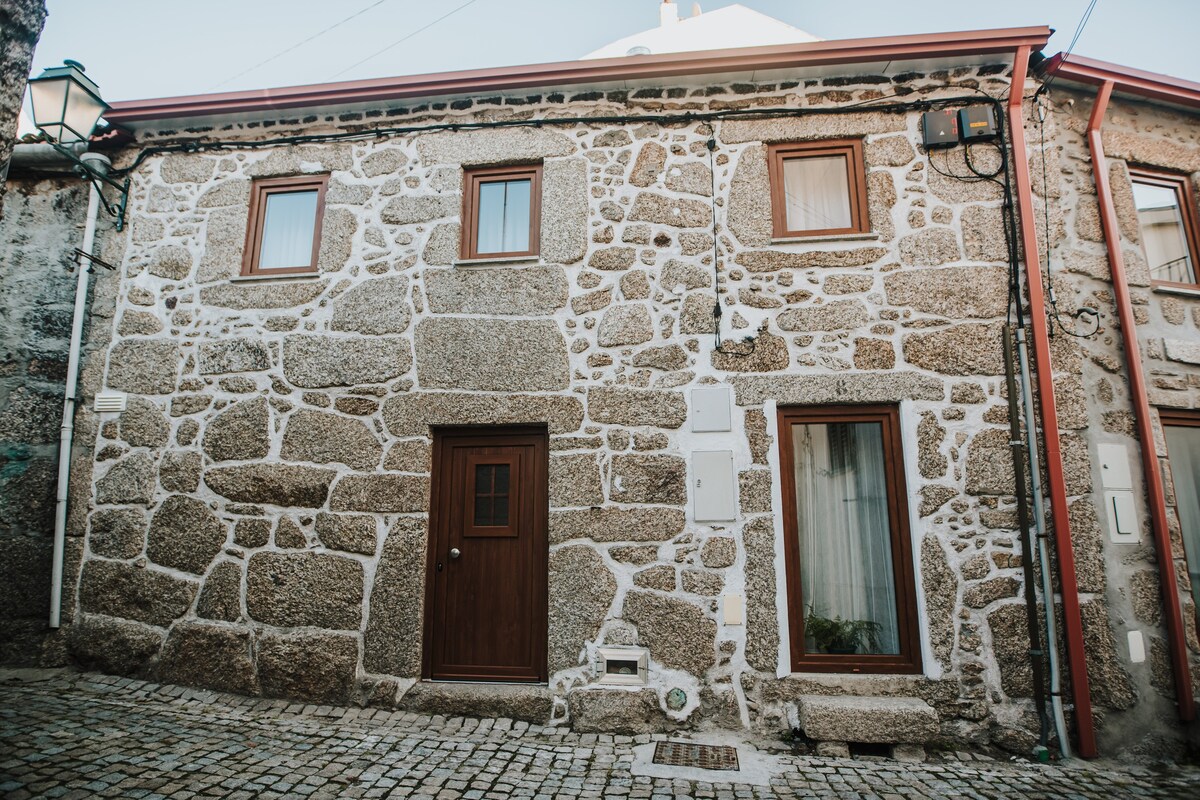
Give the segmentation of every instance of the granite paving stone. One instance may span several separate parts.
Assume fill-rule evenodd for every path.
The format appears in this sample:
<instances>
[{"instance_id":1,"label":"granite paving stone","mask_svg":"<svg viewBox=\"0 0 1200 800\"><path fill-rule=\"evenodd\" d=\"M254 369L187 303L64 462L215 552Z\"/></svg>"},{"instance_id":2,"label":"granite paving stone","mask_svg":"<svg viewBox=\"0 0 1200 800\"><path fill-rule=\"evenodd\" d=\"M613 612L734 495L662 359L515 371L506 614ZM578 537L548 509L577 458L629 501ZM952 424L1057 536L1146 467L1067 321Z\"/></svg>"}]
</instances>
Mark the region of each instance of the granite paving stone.
<instances>
[{"instance_id":1,"label":"granite paving stone","mask_svg":"<svg viewBox=\"0 0 1200 800\"><path fill-rule=\"evenodd\" d=\"M736 773L714 774L712 780L635 774L634 748L665 739L663 735L620 736L572 733L569 729L502 720L478 720L385 710L305 706L63 670L0 670L0 798L80 798L109 797L182 800L193 798L436 798L440 800L491 800L495 798L607 798L642 800L817 798L904 800L911 798L1076 798L1087 800L1200 797L1200 767L1157 768L1106 761L1044 765L996 759L967 751L945 753L924 764L900 763L881 757L844 759L803 756L781 741L747 738L743 746L769 755L777 765L768 786L738 783Z\"/></svg>"}]
</instances>

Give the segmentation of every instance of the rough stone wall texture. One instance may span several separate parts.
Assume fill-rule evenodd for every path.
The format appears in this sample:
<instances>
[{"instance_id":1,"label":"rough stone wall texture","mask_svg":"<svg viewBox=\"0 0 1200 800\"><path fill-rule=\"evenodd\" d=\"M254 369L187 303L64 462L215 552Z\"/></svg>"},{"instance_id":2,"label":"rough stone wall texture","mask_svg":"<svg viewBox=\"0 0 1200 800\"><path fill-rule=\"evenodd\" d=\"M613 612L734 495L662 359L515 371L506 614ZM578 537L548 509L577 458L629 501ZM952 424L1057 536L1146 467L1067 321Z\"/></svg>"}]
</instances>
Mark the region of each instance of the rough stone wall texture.
<instances>
[{"instance_id":1,"label":"rough stone wall texture","mask_svg":"<svg viewBox=\"0 0 1200 800\"><path fill-rule=\"evenodd\" d=\"M1015 526L1000 338L1006 287L1000 193L990 184L945 179L918 150L918 115L863 112L839 116L445 132L369 141L155 156L135 172L128 241L110 236L104 246L121 268L109 348L88 367L86 392L105 386L134 396L128 413L95 421L95 481L81 507L90 511L70 647L75 661L112 671L270 695L387 702L419 678L431 424L545 422L550 436L550 686L557 718L652 713L657 724L787 725L788 704L809 693L922 697L939 712L944 737L1025 747L1033 737L1022 642L1021 557ZM784 405L863 402L900 404L925 654L921 676L788 675L783 608L775 408ZM766 143L851 136L865 138L872 235L811 242L772 242L767 226ZM1101 709L1114 721L1139 692L1114 644L1105 547L1090 508L1094 478L1087 438L1093 381L1081 344L1062 336L1053 344L1064 397L1064 441ZM821 106L877 98L887 77L814 83L501 98L387 111L414 121L738 107ZM543 161L542 257L537 264L456 265L463 165ZM252 177L330 172L318 276L288 280L238 282ZM740 512L731 524L696 523L686 476L693 449L731 449L737 464ZM598 690L593 665L597 646L639 643L651 647L651 688L639 693ZM735 404L730 434L693 434L688 420L690 387L731 385ZM270 135L373 124L352 114L272 125ZM725 592L747 596L747 625L724 625L718 599ZM953 76L1000 95L1008 88L1004 76L988 68ZM712 306L717 290L724 308L726 352L714 351ZM911 86L961 94L943 75L904 77ZM964 172L961 150L936 155L943 170ZM1052 231L1078 210L1053 202ZM298 678L286 666L302 655L312 678ZM254 140L259 130L235 127L218 134ZM686 692L682 709L666 705L671 687ZM718 142L710 174L708 138Z\"/></svg>"},{"instance_id":2,"label":"rough stone wall texture","mask_svg":"<svg viewBox=\"0 0 1200 800\"><path fill-rule=\"evenodd\" d=\"M0 175L10 158L17 133L19 112L22 106L27 79L31 69L34 49L42 30L46 16L45 0L0 0L0 29L4 34L0 41ZM0 217L3 217L5 187L0 180Z\"/></svg>"},{"instance_id":3,"label":"rough stone wall texture","mask_svg":"<svg viewBox=\"0 0 1200 800\"><path fill-rule=\"evenodd\" d=\"M67 272L72 248L78 245L87 191L75 179L10 180L6 204L8 213L0 223L0 422L0 553L0 607L6 609L0 621L0 663L26 663L38 660L49 609L50 557L54 514L58 440L75 283L74 275ZM91 463L91 446L85 452L86 463ZM90 492L85 486L84 507Z\"/></svg>"},{"instance_id":4,"label":"rough stone wall texture","mask_svg":"<svg viewBox=\"0 0 1200 800\"><path fill-rule=\"evenodd\" d=\"M1047 107L1047 157L1051 206L1061 211L1051 219L1051 263L1064 313L1086 304L1100 311L1102 333L1085 339L1062 341L1056 384L1062 393L1063 427L1087 431L1087 445L1071 460L1079 496L1071 505L1086 623L1106 630L1092 642L1089 672L1098 704L1124 710L1100 727L1101 746L1110 752L1157 753L1171 749L1161 729L1161 720L1174 718L1174 680L1168 658L1156 553L1141 478L1141 458L1126 376L1126 359L1115 309L1086 136L1092 97L1056 88ZM1140 165L1200 177L1200 138L1193 117L1143 103L1114 101L1108 112L1102 134L1118 216L1120 240L1152 409L1200 409L1200 298L1152 286L1140 239L1127 166ZM1079 491L1091 487L1099 493L1102 479L1096 447L1103 442L1127 447L1142 538L1137 545L1112 543L1102 496ZM1174 508L1168 514L1194 676L1200 675L1200 644L1196 637L1196 618ZM1128 660L1127 633L1139 630L1146 638L1147 661L1135 664ZM1156 443L1171 502L1170 465L1160 431ZM1034 177L1035 191L1041 187L1039 172ZM1130 736L1132 730L1145 731L1145 736Z\"/></svg>"}]
</instances>

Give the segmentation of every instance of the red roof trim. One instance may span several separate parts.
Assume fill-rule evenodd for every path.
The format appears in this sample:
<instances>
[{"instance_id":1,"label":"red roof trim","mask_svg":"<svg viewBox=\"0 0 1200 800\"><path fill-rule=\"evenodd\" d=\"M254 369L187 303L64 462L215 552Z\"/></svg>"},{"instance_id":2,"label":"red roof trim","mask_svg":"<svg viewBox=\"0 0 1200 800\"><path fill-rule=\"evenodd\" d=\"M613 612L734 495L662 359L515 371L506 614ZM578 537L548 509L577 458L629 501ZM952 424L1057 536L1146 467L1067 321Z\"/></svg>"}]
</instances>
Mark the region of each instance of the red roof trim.
<instances>
[{"instance_id":1,"label":"red roof trim","mask_svg":"<svg viewBox=\"0 0 1200 800\"><path fill-rule=\"evenodd\" d=\"M1052 73L1057 75L1056 79L1085 84L1100 85L1112 81L1115 91L1138 95L1175 104L1200 108L1200 83L1127 67L1112 63L1075 55L1067 57L1061 52L1039 65L1038 71L1044 77Z\"/></svg>"},{"instance_id":2,"label":"red roof trim","mask_svg":"<svg viewBox=\"0 0 1200 800\"><path fill-rule=\"evenodd\" d=\"M517 89L689 75L795 68L808 66L1011 52L1023 45L1036 49L1044 47L1052 31L1046 26L827 41L799 44L566 62L440 73L260 90L116 102L104 117L114 124L160 119L169 119L372 102L427 96L481 93Z\"/></svg>"}]
</instances>

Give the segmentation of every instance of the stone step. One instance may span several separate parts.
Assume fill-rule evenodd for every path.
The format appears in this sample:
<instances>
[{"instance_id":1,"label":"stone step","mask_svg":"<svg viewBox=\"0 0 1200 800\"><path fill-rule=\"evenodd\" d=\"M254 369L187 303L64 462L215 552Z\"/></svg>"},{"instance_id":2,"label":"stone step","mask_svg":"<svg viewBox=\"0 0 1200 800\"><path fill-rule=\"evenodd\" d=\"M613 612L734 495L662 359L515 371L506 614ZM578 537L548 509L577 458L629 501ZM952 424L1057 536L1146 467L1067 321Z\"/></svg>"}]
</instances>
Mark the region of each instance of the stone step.
<instances>
[{"instance_id":1,"label":"stone step","mask_svg":"<svg viewBox=\"0 0 1200 800\"><path fill-rule=\"evenodd\" d=\"M462 716L482 718L507 718L545 725L550 720L553 702L549 688L544 685L462 682L440 682L424 681L414 684L400 699L396 706L402 710L431 715Z\"/></svg>"},{"instance_id":2,"label":"stone step","mask_svg":"<svg viewBox=\"0 0 1200 800\"><path fill-rule=\"evenodd\" d=\"M817 741L850 742L880 744L923 744L935 738L939 732L939 718L937 712L922 699L913 697L882 697L805 695L798 698L796 704L799 727L807 738Z\"/></svg>"}]
</instances>

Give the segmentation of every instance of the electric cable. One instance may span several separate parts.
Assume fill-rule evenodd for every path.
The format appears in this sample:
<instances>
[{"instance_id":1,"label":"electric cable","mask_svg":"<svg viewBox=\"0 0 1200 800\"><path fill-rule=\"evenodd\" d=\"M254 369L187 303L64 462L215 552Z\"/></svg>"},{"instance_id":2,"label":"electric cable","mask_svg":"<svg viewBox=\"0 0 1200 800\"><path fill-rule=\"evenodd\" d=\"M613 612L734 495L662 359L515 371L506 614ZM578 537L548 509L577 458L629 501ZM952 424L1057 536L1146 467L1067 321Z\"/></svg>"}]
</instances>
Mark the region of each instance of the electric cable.
<instances>
[{"instance_id":1,"label":"electric cable","mask_svg":"<svg viewBox=\"0 0 1200 800\"><path fill-rule=\"evenodd\" d=\"M290 52L312 41L386 2L389 0L378 0L374 3L344 18L339 21L251 66L215 85L209 91L214 90L229 83Z\"/></svg>"},{"instance_id":2,"label":"electric cable","mask_svg":"<svg viewBox=\"0 0 1200 800\"><path fill-rule=\"evenodd\" d=\"M717 148L715 122L710 137L706 144L709 162L711 187L710 198L712 218L712 235L713 245L712 249L714 284L714 303L713 312L714 334L714 349L720 353L722 346L722 342L720 325L723 312L721 305L721 295L718 244L718 234L716 196L717 192L714 153Z\"/></svg>"},{"instance_id":3,"label":"electric cable","mask_svg":"<svg viewBox=\"0 0 1200 800\"><path fill-rule=\"evenodd\" d=\"M1035 100L1037 111L1036 117L1038 126L1041 158L1042 188L1045 247L1045 264L1044 271L1049 303L1051 309L1050 318L1053 324L1049 328L1049 335L1054 336L1055 324L1061 332L1074 338L1086 339L1096 335L1102 331L1099 313L1091 307L1083 306L1070 316L1079 321L1086 316L1090 318L1095 327L1089 333L1083 333L1072 330L1065 325L1057 304L1057 297L1054 289L1050 249L1050 221L1048 187L1048 177L1044 126L1045 118L1044 111L1039 100ZM1039 269L1042 254L1038 253Z\"/></svg>"},{"instance_id":4,"label":"electric cable","mask_svg":"<svg viewBox=\"0 0 1200 800\"><path fill-rule=\"evenodd\" d=\"M1033 95L1035 100L1042 94L1048 92L1058 72L1067 61L1084 30L1097 3L1097 0L1090 0L1089 4L1082 15L1071 40L1056 68L1044 79L1042 84Z\"/></svg>"},{"instance_id":5,"label":"electric cable","mask_svg":"<svg viewBox=\"0 0 1200 800\"><path fill-rule=\"evenodd\" d=\"M330 77L335 78L365 63L390 50L465 8L475 3L478 0L468 0L466 2L419 28L409 33L385 47L373 53Z\"/></svg>"},{"instance_id":6,"label":"electric cable","mask_svg":"<svg viewBox=\"0 0 1200 800\"><path fill-rule=\"evenodd\" d=\"M112 170L111 175L122 176L135 170L149 157L165 153L234 150L250 150L283 145L375 140L398 136L410 136L433 132L528 127L618 124L654 124L667 125L741 118L779 118L793 116L831 116L847 113L847 106L811 108L785 108L725 109L709 112L685 112L662 114L623 114L442 122L404 126L374 127L319 134L296 134L256 140L228 139L196 140L143 147L129 166ZM916 102L878 103L878 99L872 99L871 110L889 113L903 113L947 106L957 106L987 102L996 103L994 99L983 100L974 96L953 96L942 98L930 98ZM853 109L863 108L863 103L858 103ZM298 119L286 124L300 124Z\"/></svg>"}]
</instances>

